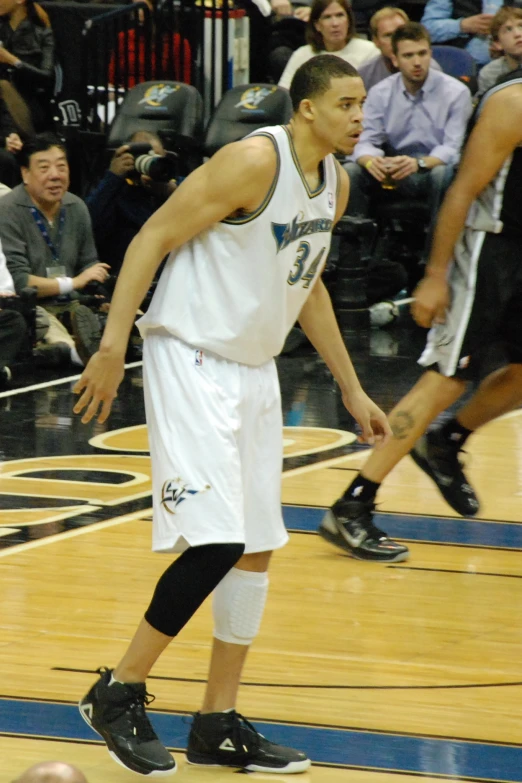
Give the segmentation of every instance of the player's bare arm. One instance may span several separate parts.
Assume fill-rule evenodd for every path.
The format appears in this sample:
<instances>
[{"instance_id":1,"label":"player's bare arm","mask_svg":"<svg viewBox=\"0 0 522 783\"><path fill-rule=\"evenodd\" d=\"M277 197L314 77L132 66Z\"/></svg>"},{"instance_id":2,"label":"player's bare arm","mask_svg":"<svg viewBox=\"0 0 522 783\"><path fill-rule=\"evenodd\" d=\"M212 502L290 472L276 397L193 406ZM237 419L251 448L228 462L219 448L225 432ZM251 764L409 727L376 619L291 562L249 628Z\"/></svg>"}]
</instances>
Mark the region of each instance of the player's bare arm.
<instances>
[{"instance_id":1,"label":"player's bare arm","mask_svg":"<svg viewBox=\"0 0 522 783\"><path fill-rule=\"evenodd\" d=\"M513 85L502 90L488 100L467 144L454 182L449 189L439 212L433 245L425 276L415 292L415 301L412 307L413 316L419 325L429 327L434 322L443 320L449 297L446 279L448 268L452 260L454 246L464 226L469 209L472 203L494 177L514 149L522 143L522 85Z\"/></svg>"},{"instance_id":2,"label":"player's bare arm","mask_svg":"<svg viewBox=\"0 0 522 783\"><path fill-rule=\"evenodd\" d=\"M391 437L391 430L385 415L366 394L361 386L340 332L328 292L322 280L318 280L300 313L299 322L305 333L327 365L341 389L344 404L362 428L364 440L371 444L376 443L380 446ZM345 169L340 169L340 184L336 210L335 223L341 218L346 209L349 193L349 179Z\"/></svg>"},{"instance_id":3,"label":"player's bare arm","mask_svg":"<svg viewBox=\"0 0 522 783\"><path fill-rule=\"evenodd\" d=\"M124 358L129 335L138 309L162 260L167 254L217 222L241 210L253 212L263 201L275 177L277 166L276 152L271 141L262 136L228 145L190 175L159 210L150 218L130 244L117 283L99 352L93 356L73 391L81 395L74 409L75 413L85 412L81 420L86 424L100 411L99 422L106 420L124 373Z\"/></svg>"},{"instance_id":4,"label":"player's bare arm","mask_svg":"<svg viewBox=\"0 0 522 783\"><path fill-rule=\"evenodd\" d=\"M308 338L328 366L341 390L344 404L362 428L362 439L370 444L383 445L392 437L391 429L385 414L366 394L361 386L340 332L333 309L330 297L323 281L319 278L300 313L299 322Z\"/></svg>"}]
</instances>

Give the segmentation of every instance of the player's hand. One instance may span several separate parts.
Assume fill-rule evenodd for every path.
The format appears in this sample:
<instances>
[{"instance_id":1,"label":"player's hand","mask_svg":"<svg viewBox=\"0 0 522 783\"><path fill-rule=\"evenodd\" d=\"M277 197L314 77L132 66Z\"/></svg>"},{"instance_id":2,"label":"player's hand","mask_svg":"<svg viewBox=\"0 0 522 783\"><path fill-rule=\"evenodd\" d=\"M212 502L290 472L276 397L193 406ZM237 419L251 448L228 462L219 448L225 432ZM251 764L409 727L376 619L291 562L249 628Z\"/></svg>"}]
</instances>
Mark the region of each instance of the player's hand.
<instances>
[{"instance_id":1,"label":"player's hand","mask_svg":"<svg viewBox=\"0 0 522 783\"><path fill-rule=\"evenodd\" d=\"M343 402L345 406L359 424L362 430L362 434L359 439L362 441L379 448L385 445L392 437L392 432L391 427L385 414L368 396L362 389L358 392L350 395L343 394Z\"/></svg>"},{"instance_id":2,"label":"player's hand","mask_svg":"<svg viewBox=\"0 0 522 783\"><path fill-rule=\"evenodd\" d=\"M446 318L446 312L449 305L450 296L448 283L444 277L440 276L426 276L419 284L414 292L414 301L411 306L412 316L418 325L427 328L431 327L433 324L444 323Z\"/></svg>"},{"instance_id":3,"label":"player's hand","mask_svg":"<svg viewBox=\"0 0 522 783\"><path fill-rule=\"evenodd\" d=\"M109 351L107 352L98 352L93 355L85 368L80 379L72 389L75 394L81 395L73 409L75 415L84 412L81 420L84 424L90 422L93 417L97 419L99 423L104 423L110 414L112 403L117 395L117 391L124 375L124 356L115 355Z\"/></svg>"}]
</instances>

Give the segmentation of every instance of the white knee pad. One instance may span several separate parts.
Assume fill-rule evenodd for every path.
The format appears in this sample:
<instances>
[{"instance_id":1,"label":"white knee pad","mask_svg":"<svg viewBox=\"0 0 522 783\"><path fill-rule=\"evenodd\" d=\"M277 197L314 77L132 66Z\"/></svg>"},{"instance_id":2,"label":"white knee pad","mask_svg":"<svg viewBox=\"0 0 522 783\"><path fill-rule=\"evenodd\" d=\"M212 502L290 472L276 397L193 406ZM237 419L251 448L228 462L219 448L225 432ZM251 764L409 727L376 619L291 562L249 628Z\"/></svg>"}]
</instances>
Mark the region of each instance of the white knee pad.
<instances>
[{"instance_id":1,"label":"white knee pad","mask_svg":"<svg viewBox=\"0 0 522 783\"><path fill-rule=\"evenodd\" d=\"M250 645L258 632L265 606L269 582L267 572L254 572L232 568L214 590L213 599L214 637L224 642L245 645Z\"/></svg>"}]
</instances>

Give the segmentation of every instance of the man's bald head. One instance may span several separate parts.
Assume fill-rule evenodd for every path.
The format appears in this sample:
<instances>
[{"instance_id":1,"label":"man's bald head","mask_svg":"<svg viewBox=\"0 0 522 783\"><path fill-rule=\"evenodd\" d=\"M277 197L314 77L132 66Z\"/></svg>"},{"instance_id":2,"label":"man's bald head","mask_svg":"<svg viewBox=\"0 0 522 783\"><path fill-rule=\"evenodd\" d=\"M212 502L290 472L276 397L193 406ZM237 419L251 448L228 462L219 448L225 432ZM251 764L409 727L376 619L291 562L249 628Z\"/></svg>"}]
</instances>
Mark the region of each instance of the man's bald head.
<instances>
[{"instance_id":1,"label":"man's bald head","mask_svg":"<svg viewBox=\"0 0 522 783\"><path fill-rule=\"evenodd\" d=\"M12 783L87 783L87 779L81 771L71 765L61 762L44 762L33 766L22 773L23 774Z\"/></svg>"}]
</instances>

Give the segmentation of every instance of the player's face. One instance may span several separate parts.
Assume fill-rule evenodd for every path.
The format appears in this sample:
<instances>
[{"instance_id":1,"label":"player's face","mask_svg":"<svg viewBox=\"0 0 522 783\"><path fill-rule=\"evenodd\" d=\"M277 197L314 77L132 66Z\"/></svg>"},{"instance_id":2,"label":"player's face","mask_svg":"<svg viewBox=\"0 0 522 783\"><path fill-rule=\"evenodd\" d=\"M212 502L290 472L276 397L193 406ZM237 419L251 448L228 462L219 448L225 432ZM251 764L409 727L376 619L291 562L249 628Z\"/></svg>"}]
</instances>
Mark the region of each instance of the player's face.
<instances>
[{"instance_id":1,"label":"player's face","mask_svg":"<svg viewBox=\"0 0 522 783\"><path fill-rule=\"evenodd\" d=\"M403 40L398 43L398 49L397 54L392 56L392 60L394 64L400 71L405 81L413 85L422 86L428 74L431 58L431 49L428 40L413 41L411 40Z\"/></svg>"},{"instance_id":2,"label":"player's face","mask_svg":"<svg viewBox=\"0 0 522 783\"><path fill-rule=\"evenodd\" d=\"M512 18L507 21L500 27L498 35L498 45L505 55L508 55L520 62L522 61L522 19Z\"/></svg>"},{"instance_id":3,"label":"player's face","mask_svg":"<svg viewBox=\"0 0 522 783\"><path fill-rule=\"evenodd\" d=\"M392 17L383 19L379 22L376 36L373 38L374 42L381 52L384 57L391 59L392 55L392 51L391 38L396 29L404 25L405 21L401 16L397 15Z\"/></svg>"},{"instance_id":4,"label":"player's face","mask_svg":"<svg viewBox=\"0 0 522 783\"><path fill-rule=\"evenodd\" d=\"M361 77L345 77L331 79L330 89L314 100L315 109L314 128L317 135L334 151L346 154L351 154L360 137L362 130L363 112L362 108L366 97L366 92Z\"/></svg>"},{"instance_id":5,"label":"player's face","mask_svg":"<svg viewBox=\"0 0 522 783\"><path fill-rule=\"evenodd\" d=\"M316 30L322 35L323 39L324 47L326 51L335 51L344 47L348 36L349 24L348 16L345 11L339 3L333 2L325 9L315 24Z\"/></svg>"}]
</instances>

